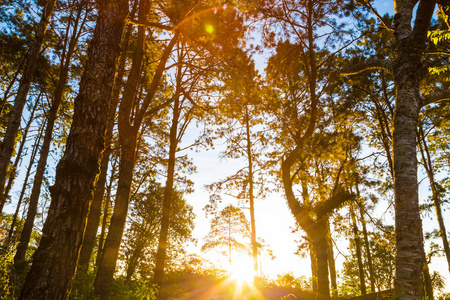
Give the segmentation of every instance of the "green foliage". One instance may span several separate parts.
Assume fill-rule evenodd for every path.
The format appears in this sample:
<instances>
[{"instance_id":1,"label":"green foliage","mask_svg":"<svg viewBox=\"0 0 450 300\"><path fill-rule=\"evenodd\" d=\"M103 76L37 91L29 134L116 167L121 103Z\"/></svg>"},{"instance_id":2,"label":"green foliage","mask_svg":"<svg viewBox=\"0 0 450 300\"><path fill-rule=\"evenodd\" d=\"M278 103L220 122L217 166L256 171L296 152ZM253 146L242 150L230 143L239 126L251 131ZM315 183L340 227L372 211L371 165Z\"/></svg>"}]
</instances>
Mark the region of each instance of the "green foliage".
<instances>
[{"instance_id":1,"label":"green foliage","mask_svg":"<svg viewBox=\"0 0 450 300\"><path fill-rule=\"evenodd\" d=\"M241 209L232 205L228 205L215 216L211 222L211 227L209 232L205 238L205 243L202 247L202 251L207 251L212 249L219 248L223 256L227 256L231 265L231 251L244 252L249 252L250 230L249 223Z\"/></svg>"},{"instance_id":2,"label":"green foliage","mask_svg":"<svg viewBox=\"0 0 450 300\"><path fill-rule=\"evenodd\" d=\"M276 279L272 281L268 281L268 285L275 285L275 286L291 288L295 290L302 291L310 290L312 289L311 284L311 279L304 276L297 277L295 276L290 272L291 273L278 274Z\"/></svg>"},{"instance_id":3,"label":"green foliage","mask_svg":"<svg viewBox=\"0 0 450 300\"><path fill-rule=\"evenodd\" d=\"M13 263L13 252L0 252L0 299L3 300L10 299L11 294L13 289L11 280Z\"/></svg>"},{"instance_id":4,"label":"green foliage","mask_svg":"<svg viewBox=\"0 0 450 300\"><path fill-rule=\"evenodd\" d=\"M164 197L164 188L158 183L153 180L148 180L144 192L134 195L131 201L131 205L129 215L128 227L125 233L121 249L121 259L125 262L128 280L132 277L135 272L139 273L139 277L144 279L150 277L152 272L157 239L160 228L162 213L162 208ZM171 208L171 213L169 229L169 260L174 258L183 251L182 244L192 239L192 231L194 227L194 215L192 206L186 203L182 193L178 191L174 191Z\"/></svg>"},{"instance_id":5,"label":"green foliage","mask_svg":"<svg viewBox=\"0 0 450 300\"><path fill-rule=\"evenodd\" d=\"M134 300L150 300L157 299L156 295L157 291L156 287L150 281L146 280L128 281L121 277L114 281L112 292L110 299L115 300L115 299Z\"/></svg>"},{"instance_id":6,"label":"green foliage","mask_svg":"<svg viewBox=\"0 0 450 300\"><path fill-rule=\"evenodd\" d=\"M95 271L84 272L78 269L74 282L70 298L73 300L84 300L95 299L93 286L95 278Z\"/></svg>"},{"instance_id":7,"label":"green foliage","mask_svg":"<svg viewBox=\"0 0 450 300\"><path fill-rule=\"evenodd\" d=\"M428 33L428 38L435 44L437 44L443 41L447 41L450 40L450 30L444 30L436 29L438 30L430 31Z\"/></svg>"}]
</instances>

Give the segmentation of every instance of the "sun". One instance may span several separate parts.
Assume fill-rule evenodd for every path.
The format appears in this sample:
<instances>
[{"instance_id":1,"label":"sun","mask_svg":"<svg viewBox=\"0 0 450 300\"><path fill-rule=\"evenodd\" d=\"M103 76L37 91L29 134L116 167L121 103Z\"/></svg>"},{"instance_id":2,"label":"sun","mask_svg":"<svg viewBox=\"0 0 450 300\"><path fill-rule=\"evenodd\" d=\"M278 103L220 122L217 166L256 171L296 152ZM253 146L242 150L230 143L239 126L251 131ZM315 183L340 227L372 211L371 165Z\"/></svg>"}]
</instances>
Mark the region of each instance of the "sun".
<instances>
[{"instance_id":1,"label":"sun","mask_svg":"<svg viewBox=\"0 0 450 300\"><path fill-rule=\"evenodd\" d=\"M232 262L230 275L231 279L235 280L239 283L253 283L254 277L255 276L254 272L251 258L248 256L239 256L234 258Z\"/></svg>"},{"instance_id":2,"label":"sun","mask_svg":"<svg viewBox=\"0 0 450 300\"><path fill-rule=\"evenodd\" d=\"M211 24L206 24L205 27L205 31L209 34L213 34L215 30L214 26Z\"/></svg>"}]
</instances>

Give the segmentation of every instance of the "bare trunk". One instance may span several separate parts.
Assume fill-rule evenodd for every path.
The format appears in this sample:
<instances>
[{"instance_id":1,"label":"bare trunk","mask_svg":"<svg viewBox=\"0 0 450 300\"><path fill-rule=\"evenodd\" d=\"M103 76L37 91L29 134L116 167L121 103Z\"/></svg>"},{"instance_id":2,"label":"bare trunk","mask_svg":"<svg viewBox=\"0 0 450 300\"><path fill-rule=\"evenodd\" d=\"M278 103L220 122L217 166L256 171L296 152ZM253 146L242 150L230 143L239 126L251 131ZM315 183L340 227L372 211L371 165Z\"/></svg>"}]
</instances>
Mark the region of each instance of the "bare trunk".
<instances>
[{"instance_id":1,"label":"bare trunk","mask_svg":"<svg viewBox=\"0 0 450 300\"><path fill-rule=\"evenodd\" d=\"M124 0L108 1L98 1L98 17L92 40L90 44L85 70L80 82L79 94L75 100L75 105L73 121L67 141L65 152L57 167L54 187L50 187L52 200L43 230L41 242L33 257L33 263L27 276L19 299L65 299L69 297L78 261L88 214L99 169L101 158L105 143L105 133L110 95L112 90L116 68L116 61L120 51L120 43L125 22L128 11L128 1Z\"/></svg>"},{"instance_id":2,"label":"bare trunk","mask_svg":"<svg viewBox=\"0 0 450 300\"><path fill-rule=\"evenodd\" d=\"M3 200L1 204L0 205L0 210L1 212L6 201L9 196L9 193L11 189L13 182L17 174L17 167L22 158L22 153L25 145L29 130L30 126L34 119L34 114L37 107L40 101L41 93L40 93L31 112L31 114L26 126L23 132L22 137L21 143L17 152L17 153L13 167L12 171L8 179L8 182L5 189L3 199L0 199L0 201Z\"/></svg>"},{"instance_id":3,"label":"bare trunk","mask_svg":"<svg viewBox=\"0 0 450 300\"><path fill-rule=\"evenodd\" d=\"M360 198L360 194L358 185L356 185L357 194L358 200L358 204L360 216L360 221L362 225L363 229L364 243L365 248L367 257L367 261L369 270L369 274L371 287L371 293L375 293L376 292L375 287L375 277L374 273L372 257L368 235L366 223L364 215L364 209L362 201Z\"/></svg>"},{"instance_id":4,"label":"bare trunk","mask_svg":"<svg viewBox=\"0 0 450 300\"><path fill-rule=\"evenodd\" d=\"M425 297L422 297L423 299L432 300L434 299L434 295L433 290L432 281L428 266L428 262L426 258L425 251L423 253L423 269L422 267L423 273L423 278L424 288L423 292Z\"/></svg>"},{"instance_id":5,"label":"bare trunk","mask_svg":"<svg viewBox=\"0 0 450 300\"><path fill-rule=\"evenodd\" d=\"M63 52L58 81L53 95L52 104L48 114L47 124L45 132L43 144L41 148L39 159L36 169L32 190L30 197L26 220L20 237L20 240L14 259L16 267L25 259L25 254L28 247L37 210L41 188L47 163L47 160L50 150L54 126L62 99L67 80L71 60L75 47L80 35L81 28L77 28L81 17L82 7L80 6L75 20L74 31L70 39L68 50ZM66 44L69 39L68 35L69 31L69 25L66 31Z\"/></svg>"},{"instance_id":6,"label":"bare trunk","mask_svg":"<svg viewBox=\"0 0 450 300\"><path fill-rule=\"evenodd\" d=\"M179 98L177 97L174 103L172 125L171 125L169 141L170 145L169 154L167 177L164 193L164 198L162 212L161 226L158 244L154 275L154 283L161 287L164 279L164 272L166 256L166 252L168 244L168 233L170 221L170 214L173 189L174 178L176 158L176 151L178 143L177 136L180 113L179 102Z\"/></svg>"},{"instance_id":7,"label":"bare trunk","mask_svg":"<svg viewBox=\"0 0 450 300\"><path fill-rule=\"evenodd\" d=\"M125 66L128 46L132 30L132 24L128 24L121 48L123 49L119 58L118 66L118 70L111 98L111 102L108 113L108 121L107 125L105 150L102 159L100 173L94 193L94 195L89 214L83 244L80 253L79 265L83 272L87 271L89 263L94 246L101 215L101 211L104 195L107 176L107 172L110 159L115 117L120 94L123 84L123 80L125 72ZM135 1L133 8L130 14L130 18L133 18L135 13L138 1Z\"/></svg>"},{"instance_id":8,"label":"bare trunk","mask_svg":"<svg viewBox=\"0 0 450 300\"><path fill-rule=\"evenodd\" d=\"M317 275L318 290L317 299L324 299L328 298L330 294L330 290L329 286L330 284L329 280L328 263L328 258L326 232L326 220L319 220L315 227L314 234L309 237L312 238L317 260Z\"/></svg>"},{"instance_id":9,"label":"bare trunk","mask_svg":"<svg viewBox=\"0 0 450 300\"><path fill-rule=\"evenodd\" d=\"M327 248L328 262L330 277L330 281L332 289L332 295L334 298L338 298L338 291L337 278L335 261L334 256L333 246L333 242L331 234L329 221L328 220L326 225L327 227Z\"/></svg>"},{"instance_id":10,"label":"bare trunk","mask_svg":"<svg viewBox=\"0 0 450 300\"><path fill-rule=\"evenodd\" d=\"M435 175L430 154L422 126L419 126L419 147L424 164L428 179L429 179L433 202L439 226L439 233L441 237L443 244L444 252L446 256L448 265L449 273L450 271L450 248L448 240L447 233L442 213L441 203L442 199L442 192L440 186L436 183L434 174Z\"/></svg>"},{"instance_id":11,"label":"bare trunk","mask_svg":"<svg viewBox=\"0 0 450 300\"><path fill-rule=\"evenodd\" d=\"M109 207L111 200L111 194L113 182L116 175L116 168L117 158L114 162L112 167L110 181L107 189L106 196L103 213L101 230L99 238L98 245L96 260L95 264L97 268L100 266L101 258L103 253L105 234L106 236L106 229L108 221L109 215Z\"/></svg>"},{"instance_id":12,"label":"bare trunk","mask_svg":"<svg viewBox=\"0 0 450 300\"><path fill-rule=\"evenodd\" d=\"M131 138L127 139L122 136L121 138L124 142L122 145L119 170L119 178L113 213L107 235L94 285L94 290L96 295L100 296L100 299L108 299L111 288L120 246L126 221L132 180L135 160L136 140L135 135L129 132L128 133Z\"/></svg>"},{"instance_id":13,"label":"bare trunk","mask_svg":"<svg viewBox=\"0 0 450 300\"><path fill-rule=\"evenodd\" d=\"M247 157L249 172L248 178L249 186L249 197L250 213L251 235L252 256L253 260L254 276L254 282L257 283L258 279L258 253L256 237L255 210L254 212L254 189L253 184L254 186L253 177L253 158L251 148L251 143L250 128L248 106L245 109L245 124L246 128L247 150L246 148L247 153Z\"/></svg>"},{"instance_id":14,"label":"bare trunk","mask_svg":"<svg viewBox=\"0 0 450 300\"><path fill-rule=\"evenodd\" d=\"M317 260L315 251L313 246L310 242L309 248L311 264L312 280L312 286L313 292L317 293L318 292L317 279L318 275L317 274Z\"/></svg>"},{"instance_id":15,"label":"bare trunk","mask_svg":"<svg viewBox=\"0 0 450 300\"><path fill-rule=\"evenodd\" d=\"M367 293L366 290L365 282L364 263L363 265L361 246L359 235L359 230L357 224L356 217L353 206L353 202L349 204L351 218L352 222L352 226L354 238L356 253L358 265L359 272L360 286L361 294L364 295Z\"/></svg>"},{"instance_id":16,"label":"bare trunk","mask_svg":"<svg viewBox=\"0 0 450 300\"><path fill-rule=\"evenodd\" d=\"M27 170L25 177L20 195L18 201L17 205L12 221L10 229L6 243L7 248L8 247L12 241L11 240L16 221L17 221L18 213L26 191L29 177L37 154L40 143L41 138L42 136L43 130L42 130L45 125L45 123L42 125L35 142Z\"/></svg>"},{"instance_id":17,"label":"bare trunk","mask_svg":"<svg viewBox=\"0 0 450 300\"><path fill-rule=\"evenodd\" d=\"M14 106L9 120L4 139L3 139L0 152L0 203L4 203L4 187L6 179L7 170L14 148L14 144L21 121L23 109L25 105L29 89L36 66L38 56L45 33L55 6L56 0L48 0L45 5L43 11L40 21L37 26L36 33L27 55L24 71L20 80L18 91L14 102Z\"/></svg>"},{"instance_id":18,"label":"bare trunk","mask_svg":"<svg viewBox=\"0 0 450 300\"><path fill-rule=\"evenodd\" d=\"M413 11L416 1L396 1L396 11L394 21L397 56L393 66L394 79L396 87L396 104L394 118L393 147L394 165L394 174L396 234L396 244L397 248L396 261L395 295L396 299L420 299L422 287L423 245L422 224L419 212L419 206L417 172L416 134L420 99L419 86L422 71L421 57L425 47L426 36L435 5L434 1L420 1L417 11L413 30L411 30Z\"/></svg>"}]
</instances>

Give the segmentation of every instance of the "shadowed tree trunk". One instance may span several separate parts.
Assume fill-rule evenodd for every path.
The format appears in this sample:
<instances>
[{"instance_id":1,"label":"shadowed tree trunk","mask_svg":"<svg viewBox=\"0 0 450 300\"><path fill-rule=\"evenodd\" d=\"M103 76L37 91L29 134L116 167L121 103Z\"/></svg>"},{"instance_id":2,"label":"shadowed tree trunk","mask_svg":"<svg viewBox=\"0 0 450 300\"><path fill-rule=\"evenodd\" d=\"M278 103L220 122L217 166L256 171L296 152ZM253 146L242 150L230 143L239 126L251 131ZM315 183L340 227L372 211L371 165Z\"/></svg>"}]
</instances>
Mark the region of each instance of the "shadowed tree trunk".
<instances>
[{"instance_id":1,"label":"shadowed tree trunk","mask_svg":"<svg viewBox=\"0 0 450 300\"><path fill-rule=\"evenodd\" d=\"M123 49L119 58L118 70L111 99L111 102L108 114L108 121L107 126L105 150L102 158L99 178L95 190L94 195L89 214L82 247L80 252L79 267L82 272L87 272L89 263L94 246L95 241L100 220L102 203L103 203L105 187L107 176L107 172L110 159L115 116L121 90L123 86L123 80L125 72L125 67L127 52L133 26L132 24L128 24L124 38L122 42L122 49ZM138 1L135 1L132 11L130 13L130 18L133 18L136 11Z\"/></svg>"},{"instance_id":2,"label":"shadowed tree trunk","mask_svg":"<svg viewBox=\"0 0 450 300\"><path fill-rule=\"evenodd\" d=\"M22 135L22 139L14 162L12 171L8 179L8 182L5 189L4 194L4 198L6 202L7 199L10 191L14 180L17 174L17 167L22 158L22 153L25 145L29 130L30 126L34 119L34 114L37 107L40 101L40 98L42 93L40 93L31 112L31 114L28 122L24 130ZM19 203L18 206L20 206Z\"/></svg>"},{"instance_id":3,"label":"shadowed tree trunk","mask_svg":"<svg viewBox=\"0 0 450 300\"><path fill-rule=\"evenodd\" d=\"M38 134L36 138L34 146L31 154L29 163L25 177L20 194L15 212L12 220L11 225L6 242L6 248L8 248L12 241L11 242L12 235L14 230L21 204L24 198L26 189L27 189L28 181L34 163L39 147L43 132L43 128L45 127L45 121L44 124L42 124Z\"/></svg>"},{"instance_id":4,"label":"shadowed tree trunk","mask_svg":"<svg viewBox=\"0 0 450 300\"><path fill-rule=\"evenodd\" d=\"M395 295L396 299L421 299L423 256L423 241L422 224L419 212L419 203L417 173L416 133L418 122L419 107L421 100L419 89L419 84L424 72L421 60L425 45L427 33L435 5L434 0L421 0L418 5L413 30L411 26L414 6L418 2L414 0L405 0L403 1L394 1L396 9L395 13L394 24L397 57L393 64L393 71L396 90L396 102L394 118L393 143L393 154L395 203L396 247L397 245L396 262Z\"/></svg>"},{"instance_id":5,"label":"shadowed tree trunk","mask_svg":"<svg viewBox=\"0 0 450 300\"><path fill-rule=\"evenodd\" d=\"M357 183L356 185L357 197L358 201L358 205L360 216L360 221L362 225L363 231L364 241L365 251L366 249L367 261L369 270L369 274L371 287L371 293L375 293L375 277L374 273L372 257L368 235L366 223L364 215L364 208L362 200L360 198L360 193L359 188Z\"/></svg>"},{"instance_id":6,"label":"shadowed tree trunk","mask_svg":"<svg viewBox=\"0 0 450 300\"><path fill-rule=\"evenodd\" d=\"M101 231L100 234L98 244L97 254L96 258L95 265L98 268L100 264L101 258L103 253L104 243L106 232L106 228L108 223L108 219L110 216L109 211L110 207L111 199L112 186L116 176L117 163L117 159L115 159L112 165L112 167L110 179L108 187L106 193L106 198L104 202Z\"/></svg>"},{"instance_id":7,"label":"shadowed tree trunk","mask_svg":"<svg viewBox=\"0 0 450 300\"><path fill-rule=\"evenodd\" d=\"M77 15L75 18L72 36L69 39L70 26L67 26L64 49L62 55L58 81L53 96L51 107L48 113L47 122L43 144L41 148L39 159L36 169L33 185L29 201L26 220L20 237L20 241L14 259L16 270L24 260L30 239L37 210L41 188L47 163L47 160L50 150L54 126L62 99L68 76L72 56L74 52L76 44L81 34L81 29L85 22L87 17L87 12L84 19L81 23L80 28L78 25L81 19L83 7L81 4L77 10ZM68 42L68 49L66 46Z\"/></svg>"},{"instance_id":8,"label":"shadowed tree trunk","mask_svg":"<svg viewBox=\"0 0 450 300\"><path fill-rule=\"evenodd\" d=\"M128 0L103 0L98 2L98 17L93 36L88 51L88 57L80 83L79 93L75 101L73 121L67 141L65 152L57 167L55 180L55 184L51 187L51 195L52 199L43 231L41 242L33 257L33 262L25 280L19 299L65 299L69 297L77 265L90 205L92 200L96 179L99 172L99 166L105 143L105 134L109 104L116 68L116 63L120 50L120 43L128 11Z\"/></svg>"},{"instance_id":9,"label":"shadowed tree trunk","mask_svg":"<svg viewBox=\"0 0 450 300\"><path fill-rule=\"evenodd\" d=\"M170 129L169 142L169 154L167 176L164 192L164 199L163 203L160 233L158 243L158 248L156 256L156 260L154 274L154 283L160 287L163 285L166 254L168 243L168 233L170 221L170 214L175 170L176 156L176 151L178 143L177 135L178 131L178 126L180 114L179 100L179 96L176 96L173 106L173 115L172 124Z\"/></svg>"},{"instance_id":10,"label":"shadowed tree trunk","mask_svg":"<svg viewBox=\"0 0 450 300\"><path fill-rule=\"evenodd\" d=\"M336 267L333 248L333 242L330 229L330 225L328 221L327 224L327 250L328 264L330 275L330 281L332 289L332 295L334 298L338 298L338 289L337 280Z\"/></svg>"},{"instance_id":11,"label":"shadowed tree trunk","mask_svg":"<svg viewBox=\"0 0 450 300\"><path fill-rule=\"evenodd\" d=\"M442 240L443 244L444 251L447 261L449 271L450 273L450 248L448 240L447 233L443 217L441 205L442 198L442 194L444 190L441 186L436 183L435 179L435 175L430 154L426 140L426 139L422 125L421 127L420 125L418 135L419 133L419 147L424 164L425 169L429 180L432 194L432 198L439 226L439 234Z\"/></svg>"},{"instance_id":12,"label":"shadowed tree trunk","mask_svg":"<svg viewBox=\"0 0 450 300\"><path fill-rule=\"evenodd\" d=\"M118 125L121 150L118 185L113 213L94 285L94 292L102 299L106 299L109 295L112 283L120 246L126 221L126 216L128 211L129 199L135 162L136 152L136 146L138 135L145 113L151 116L159 110L161 106L154 107L151 111L147 111L153 99L164 71L166 63L175 44L178 37L177 32L164 51L156 70L147 94L140 108L136 111L135 103L137 94L138 84L141 76L142 64L144 54L145 36L145 28L141 25L138 30L138 38L136 48L133 54L132 65L125 87L124 94L119 107L119 117ZM139 20L145 20L149 9L149 2L146 0L140 1L139 16Z\"/></svg>"},{"instance_id":13,"label":"shadowed tree trunk","mask_svg":"<svg viewBox=\"0 0 450 300\"><path fill-rule=\"evenodd\" d=\"M357 224L356 217L353 206L353 202L352 204L351 202L349 206L352 223L352 227L354 238L356 253L358 265L359 272L360 286L361 294L364 295L366 294L365 278L364 267L362 257L361 245L359 235L359 230Z\"/></svg>"},{"instance_id":14,"label":"shadowed tree trunk","mask_svg":"<svg viewBox=\"0 0 450 300\"><path fill-rule=\"evenodd\" d=\"M248 165L248 169L249 197L250 215L251 235L251 242L253 263L254 273L254 283L256 284L258 280L258 253L256 235L255 213L254 204L254 192L253 169L253 156L251 148L252 143L251 142L250 129L249 116L248 105L245 108L245 119L247 147L246 148Z\"/></svg>"},{"instance_id":15,"label":"shadowed tree trunk","mask_svg":"<svg viewBox=\"0 0 450 300\"><path fill-rule=\"evenodd\" d=\"M7 170L14 148L14 144L21 121L23 109L25 105L29 89L36 66L38 56L46 31L48 25L55 6L56 0L47 0L42 13L41 19L37 26L35 36L29 49L27 55L23 73L19 83L19 87L14 101L14 105L9 120L4 139L3 139L0 150L0 212L2 211L5 203L4 192L4 187L6 179Z\"/></svg>"}]
</instances>

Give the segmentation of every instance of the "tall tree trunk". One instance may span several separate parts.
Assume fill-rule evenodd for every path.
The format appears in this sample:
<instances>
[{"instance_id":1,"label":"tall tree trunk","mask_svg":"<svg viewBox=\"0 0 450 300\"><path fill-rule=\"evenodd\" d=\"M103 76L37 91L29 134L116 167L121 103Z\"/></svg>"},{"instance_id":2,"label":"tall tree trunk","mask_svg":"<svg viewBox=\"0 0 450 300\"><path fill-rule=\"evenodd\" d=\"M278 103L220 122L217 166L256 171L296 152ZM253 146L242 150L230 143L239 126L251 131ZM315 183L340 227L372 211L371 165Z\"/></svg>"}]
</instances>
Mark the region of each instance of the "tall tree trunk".
<instances>
[{"instance_id":1,"label":"tall tree trunk","mask_svg":"<svg viewBox=\"0 0 450 300\"><path fill-rule=\"evenodd\" d=\"M253 170L253 157L251 149L251 141L250 128L248 107L247 105L245 108L245 119L246 133L247 145L246 149L247 153L248 168L249 196L250 215L251 233L251 242L253 263L254 273L254 283L256 284L258 280L258 253L256 237L255 211L254 206L254 193Z\"/></svg>"},{"instance_id":2,"label":"tall tree trunk","mask_svg":"<svg viewBox=\"0 0 450 300\"><path fill-rule=\"evenodd\" d=\"M12 171L8 179L8 182L5 189L3 199L0 199L4 201L0 204L1 209L0 210L1 211L8 197L14 180L17 174L17 167L22 158L22 153L25 145L29 130L30 126L34 119L34 114L37 107L40 101L40 98L42 93L40 93L31 112L31 114L28 122L27 123L22 135L22 139L14 162Z\"/></svg>"},{"instance_id":3,"label":"tall tree trunk","mask_svg":"<svg viewBox=\"0 0 450 300\"><path fill-rule=\"evenodd\" d=\"M424 287L423 291L425 297L422 297L423 299L432 300L434 299L434 295L433 291L432 280L429 271L428 265L428 261L426 258L425 250L423 253L423 267L422 265L423 271L423 279Z\"/></svg>"},{"instance_id":4,"label":"tall tree trunk","mask_svg":"<svg viewBox=\"0 0 450 300\"><path fill-rule=\"evenodd\" d=\"M359 272L360 286L361 294L364 295L367 293L366 290L365 279L364 266L362 256L361 245L359 235L359 230L357 225L356 216L355 212L354 211L353 204L352 201L349 205L350 212L352 223L352 227L354 238L356 253L358 265Z\"/></svg>"},{"instance_id":5,"label":"tall tree trunk","mask_svg":"<svg viewBox=\"0 0 450 300\"><path fill-rule=\"evenodd\" d=\"M113 165L112 163L112 167L111 174L109 184L106 193L106 197L103 210L102 223L101 230L98 243L97 255L96 258L95 265L97 268L100 266L101 258L103 253L105 234L106 236L106 229L108 222L108 218L110 217L109 210L111 199L112 186L116 175L116 171L117 159L115 159Z\"/></svg>"},{"instance_id":6,"label":"tall tree trunk","mask_svg":"<svg viewBox=\"0 0 450 300\"><path fill-rule=\"evenodd\" d=\"M318 221L316 225L315 224L314 234L310 236L313 241L317 262L318 292L317 299L324 299L328 298L330 294L328 264L328 249L326 235L327 230L326 227L326 220L323 219Z\"/></svg>"},{"instance_id":7,"label":"tall tree trunk","mask_svg":"<svg viewBox=\"0 0 450 300\"><path fill-rule=\"evenodd\" d=\"M312 244L313 243L309 243L309 248L311 264L312 280L312 288L313 292L317 293L318 291L318 287L317 280L318 276L317 271L317 260L316 253Z\"/></svg>"},{"instance_id":8,"label":"tall tree trunk","mask_svg":"<svg viewBox=\"0 0 450 300\"><path fill-rule=\"evenodd\" d=\"M37 136L35 142L27 170L21 191L18 201L16 209L12 220L11 225L6 243L6 247L9 247L17 219L20 207L24 197L26 189L27 189L28 180L36 157L42 136L45 123L41 125L41 127Z\"/></svg>"},{"instance_id":9,"label":"tall tree trunk","mask_svg":"<svg viewBox=\"0 0 450 300\"><path fill-rule=\"evenodd\" d=\"M61 62L58 81L53 96L51 107L48 114L47 124L45 132L43 144L41 148L39 159L36 169L32 190L30 197L26 220L20 237L20 240L14 259L16 270L25 258L25 255L30 239L37 210L41 188L47 163L47 160L50 150L54 126L62 99L68 76L72 56L77 42L80 36L81 28L86 20L86 16L79 29L78 24L81 18L83 8L80 4L78 8L77 14L74 25L72 36L69 39L70 26L68 25L66 32L65 43L69 45L67 51L65 44Z\"/></svg>"},{"instance_id":10,"label":"tall tree trunk","mask_svg":"<svg viewBox=\"0 0 450 300\"><path fill-rule=\"evenodd\" d=\"M363 230L364 242L367 258L371 288L371 293L375 293L376 292L375 287L375 278L373 264L372 257L368 235L366 223L364 215L364 210L363 203L360 197L360 193L359 188L357 183L356 187L359 211L360 215L360 221L362 225Z\"/></svg>"},{"instance_id":11,"label":"tall tree trunk","mask_svg":"<svg viewBox=\"0 0 450 300\"><path fill-rule=\"evenodd\" d=\"M393 65L394 80L396 89L396 102L394 118L393 144L394 172L396 243L397 248L396 259L395 295L397 299L421 299L422 275L423 243L422 224L419 212L419 205L417 173L416 133L418 122L418 116L420 99L419 84L423 72L421 60L425 45L425 40L435 5L434 0L420 0L415 16L414 29L411 29L413 10L417 0L394 1L396 9L395 13L394 24L397 57Z\"/></svg>"},{"instance_id":12,"label":"tall tree trunk","mask_svg":"<svg viewBox=\"0 0 450 300\"><path fill-rule=\"evenodd\" d=\"M332 289L332 295L334 298L338 298L338 287L337 282L336 265L334 257L333 244L333 242L331 234L329 221L328 220L326 225L327 227L327 248L328 262L330 277L330 281Z\"/></svg>"},{"instance_id":13,"label":"tall tree trunk","mask_svg":"<svg viewBox=\"0 0 450 300\"><path fill-rule=\"evenodd\" d=\"M109 104L116 68L116 61L120 51L120 43L128 11L128 0L104 1L98 1L98 18L88 52L88 57L83 75L80 82L79 94L75 100L75 105L73 121L67 141L65 152L57 167L55 183L51 188L52 199L43 231L41 242L33 257L33 263L27 276L19 299L67 299L70 293L77 265L88 214L99 169L101 158L105 143L105 134Z\"/></svg>"},{"instance_id":14,"label":"tall tree trunk","mask_svg":"<svg viewBox=\"0 0 450 300\"><path fill-rule=\"evenodd\" d=\"M139 25L136 46L133 55L131 69L124 90L123 97L120 104L118 120L119 140L121 149L118 184L113 213L105 243L100 263L94 284L94 292L102 299L107 299L110 293L121 241L125 226L131 188L135 163L137 138L142 120L137 120L138 124L132 124L132 117L133 105L136 101L138 86L140 81L144 54L145 38L145 28ZM147 16L150 3L146 0L141 0L138 15L138 20L143 24Z\"/></svg>"},{"instance_id":15,"label":"tall tree trunk","mask_svg":"<svg viewBox=\"0 0 450 300\"><path fill-rule=\"evenodd\" d=\"M168 243L168 233L170 221L170 214L173 189L174 178L176 158L176 151L178 143L177 135L178 131L178 126L180 114L180 104L179 97L177 96L174 103L172 124L170 129L169 144L169 154L166 184L164 190L164 197L160 233L158 243L158 248L156 256L156 260L154 274L154 283L160 287L163 285L166 254Z\"/></svg>"},{"instance_id":16,"label":"tall tree trunk","mask_svg":"<svg viewBox=\"0 0 450 300\"><path fill-rule=\"evenodd\" d=\"M122 49L123 49L119 58L118 69L111 99L111 102L108 114L108 121L107 125L105 150L102 158L99 178L95 190L94 195L89 214L83 243L80 253L79 265L81 272L87 272L89 263L94 246L101 215L101 209L104 197L105 187L107 176L107 172L110 159L114 125L117 107L121 90L123 85L123 80L125 72L126 57L133 26L132 24L128 24L122 44ZM133 18L136 10L138 1L135 1L131 12L130 13L130 18Z\"/></svg>"},{"instance_id":17,"label":"tall tree trunk","mask_svg":"<svg viewBox=\"0 0 450 300\"><path fill-rule=\"evenodd\" d=\"M119 178L113 214L111 219L105 244L102 252L102 256L94 284L95 292L101 299L108 299L113 280L119 249L122 238L125 225L128 208L129 198L133 174L135 159L136 140L133 134L129 133L129 139L122 136L120 139L125 143L121 143L122 148L121 153L119 171Z\"/></svg>"},{"instance_id":18,"label":"tall tree trunk","mask_svg":"<svg viewBox=\"0 0 450 300\"><path fill-rule=\"evenodd\" d=\"M13 77L7 87L4 92L3 99L1 99L0 106L0 118L1 118L4 112L4 109L7 102L7 100L10 96L10 92L16 81L19 74L21 73L22 69L27 57L25 55L21 61L21 62L14 74Z\"/></svg>"},{"instance_id":19,"label":"tall tree trunk","mask_svg":"<svg viewBox=\"0 0 450 300\"><path fill-rule=\"evenodd\" d=\"M419 147L424 165L430 184L432 195L433 202L439 226L439 234L442 240L443 244L444 251L447 260L449 272L450 272L450 248L445 225L443 217L441 205L442 197L442 188L436 183L435 179L435 175L430 154L424 133L423 127L419 125Z\"/></svg>"},{"instance_id":20,"label":"tall tree trunk","mask_svg":"<svg viewBox=\"0 0 450 300\"><path fill-rule=\"evenodd\" d=\"M14 148L15 139L21 122L22 114L26 101L28 93L36 66L38 56L45 33L55 6L56 0L47 0L43 10L41 18L37 26L36 33L29 50L27 54L24 71L20 80L19 86L10 118L8 124L5 135L0 148L0 203L4 205L4 187L7 174L7 170Z\"/></svg>"}]
</instances>

